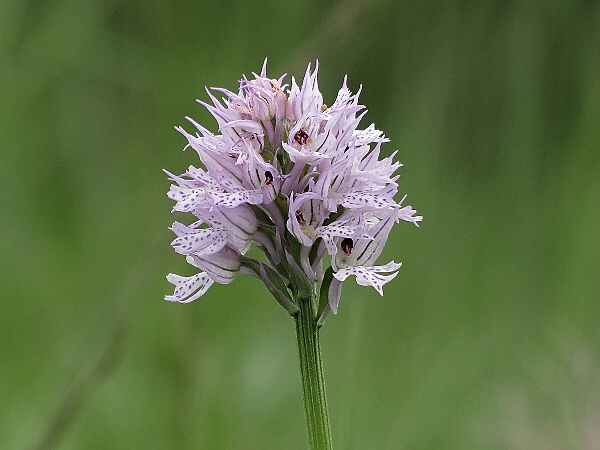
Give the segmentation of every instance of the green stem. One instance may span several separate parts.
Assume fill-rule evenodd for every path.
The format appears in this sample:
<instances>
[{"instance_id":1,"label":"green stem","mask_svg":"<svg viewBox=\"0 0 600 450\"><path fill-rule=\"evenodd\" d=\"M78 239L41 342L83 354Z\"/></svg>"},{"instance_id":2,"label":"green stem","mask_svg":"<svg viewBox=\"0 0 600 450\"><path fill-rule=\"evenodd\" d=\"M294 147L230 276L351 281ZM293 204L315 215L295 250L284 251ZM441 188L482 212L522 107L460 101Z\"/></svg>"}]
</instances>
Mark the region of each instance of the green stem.
<instances>
[{"instance_id":1,"label":"green stem","mask_svg":"<svg viewBox=\"0 0 600 450\"><path fill-rule=\"evenodd\" d=\"M315 315L313 300L309 297L298 297L299 312L294 315L301 373L304 405L308 431L308 438L311 450L331 450L332 446L323 372L320 350L319 337L319 329Z\"/></svg>"}]
</instances>

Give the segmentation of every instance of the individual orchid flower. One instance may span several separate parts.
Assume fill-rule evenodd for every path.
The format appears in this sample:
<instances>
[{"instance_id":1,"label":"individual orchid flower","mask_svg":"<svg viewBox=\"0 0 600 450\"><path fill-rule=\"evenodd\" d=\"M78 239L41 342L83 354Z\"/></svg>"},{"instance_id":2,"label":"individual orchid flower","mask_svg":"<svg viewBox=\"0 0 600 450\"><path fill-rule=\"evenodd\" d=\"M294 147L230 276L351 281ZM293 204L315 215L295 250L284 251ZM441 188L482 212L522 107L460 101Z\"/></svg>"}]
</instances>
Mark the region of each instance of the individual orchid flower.
<instances>
[{"instance_id":1,"label":"individual orchid flower","mask_svg":"<svg viewBox=\"0 0 600 450\"><path fill-rule=\"evenodd\" d=\"M202 270L203 271L190 277L183 277L173 274L167 275L167 280L176 286L173 295L165 296L165 300L175 302L188 303L202 296L215 282L221 284L227 284L233 281L240 271L240 259L241 255L234 249L228 246L223 246L220 250L211 254L202 256L198 253L189 254L186 259L189 264Z\"/></svg>"},{"instance_id":2,"label":"individual orchid flower","mask_svg":"<svg viewBox=\"0 0 600 450\"><path fill-rule=\"evenodd\" d=\"M342 214L338 219L325 224L325 219L329 216L325 207L325 199L315 192L308 192L291 199L287 225L288 229L301 244L308 247L312 246L317 239L322 238L330 255L334 255L338 251L334 239L338 237L359 238L370 239L370 236L363 232L364 227L361 222L361 217L350 212Z\"/></svg>"},{"instance_id":3,"label":"individual orchid flower","mask_svg":"<svg viewBox=\"0 0 600 450\"><path fill-rule=\"evenodd\" d=\"M175 286L174 294L165 296L165 300L173 302L185 303L189 303L197 299L206 293L215 281L205 272L201 272L189 277L183 277L172 273L167 276L167 280Z\"/></svg>"},{"instance_id":4,"label":"individual orchid flower","mask_svg":"<svg viewBox=\"0 0 600 450\"><path fill-rule=\"evenodd\" d=\"M344 149L347 147L362 116L356 117L356 113L365 108L357 103L358 95L352 96L346 85L346 79L332 107L328 108L322 103L322 97L317 97L314 102L305 103L304 101L316 84L316 80L312 83L306 83L306 77L302 89L295 97L290 93L290 101L294 106L294 114L299 116L294 125L290 130L288 141L281 144L295 164L307 164L311 166L319 166L331 159L344 153ZM293 81L292 88L297 87Z\"/></svg>"},{"instance_id":5,"label":"individual orchid flower","mask_svg":"<svg viewBox=\"0 0 600 450\"><path fill-rule=\"evenodd\" d=\"M401 264L393 261L383 266L376 266L372 265L381 253L387 240L390 231L397 217L397 210L389 213L382 219L373 216L368 219L373 225L368 231L370 238L354 240L348 237L338 241L339 249L332 261L333 279L329 288L328 299L329 305L334 313L336 313L341 293L341 283L351 275L355 275L357 284L374 287L381 296L383 296L383 285L390 281L396 276ZM381 275L381 273L389 273L394 272L389 275Z\"/></svg>"}]
</instances>

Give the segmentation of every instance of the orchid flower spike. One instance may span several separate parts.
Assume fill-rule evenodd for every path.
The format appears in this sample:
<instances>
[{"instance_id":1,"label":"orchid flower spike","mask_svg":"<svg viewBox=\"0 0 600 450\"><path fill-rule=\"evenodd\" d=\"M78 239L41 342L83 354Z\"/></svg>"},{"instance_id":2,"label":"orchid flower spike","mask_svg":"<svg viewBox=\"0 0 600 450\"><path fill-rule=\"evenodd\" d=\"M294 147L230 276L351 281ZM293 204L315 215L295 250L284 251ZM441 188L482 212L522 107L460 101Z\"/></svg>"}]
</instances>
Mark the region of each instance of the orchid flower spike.
<instances>
[{"instance_id":1,"label":"orchid flower spike","mask_svg":"<svg viewBox=\"0 0 600 450\"><path fill-rule=\"evenodd\" d=\"M189 226L175 221L171 228L177 237L171 243L176 252L185 255L189 263L200 271L189 277L169 274L166 279L175 286L174 293L164 298L169 301L186 303L201 297L215 283L228 284L240 273L251 275L261 280L281 305L292 315L298 310L296 300L299 295L310 295L319 301L318 313L337 312L342 282L353 274L358 285L371 286L383 296L383 286L396 276L401 263L374 264L384 247L392 227L401 220L417 225L422 219L413 208L393 199L398 189L396 170L402 165L392 160L395 154L379 160L382 144L389 140L372 124L363 129L357 128L366 111L358 102L359 93L354 94L347 88L346 79L330 107L325 104L317 82L318 62L313 70L309 64L300 86L293 77L289 86L283 82L286 77L268 78L265 61L262 71L251 80L243 76L237 93L221 88L206 89L211 103L201 102L217 121L219 133L214 134L191 119L194 132L189 133L181 127L175 127L187 140L187 146L197 153L201 164L177 176L165 171L172 182L168 197L176 202L173 211L189 213L194 217Z\"/></svg>"}]
</instances>

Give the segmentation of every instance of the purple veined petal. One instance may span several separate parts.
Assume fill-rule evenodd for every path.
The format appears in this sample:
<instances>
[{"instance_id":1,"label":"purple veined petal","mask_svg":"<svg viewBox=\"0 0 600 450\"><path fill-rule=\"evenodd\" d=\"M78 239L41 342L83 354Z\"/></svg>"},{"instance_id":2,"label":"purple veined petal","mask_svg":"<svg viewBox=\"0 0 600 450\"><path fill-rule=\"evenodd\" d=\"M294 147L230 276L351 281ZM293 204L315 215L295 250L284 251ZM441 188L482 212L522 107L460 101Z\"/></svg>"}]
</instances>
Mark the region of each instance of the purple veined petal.
<instances>
[{"instance_id":1,"label":"purple veined petal","mask_svg":"<svg viewBox=\"0 0 600 450\"><path fill-rule=\"evenodd\" d=\"M260 155L256 154L249 157L241 173L243 187L248 190L259 189L265 187L270 191L273 199L278 195L281 184L281 177L274 165L271 164L264 161Z\"/></svg>"},{"instance_id":2,"label":"purple veined petal","mask_svg":"<svg viewBox=\"0 0 600 450\"><path fill-rule=\"evenodd\" d=\"M379 157L381 148L381 142L377 142L374 148L371 150L369 143L363 143L356 139L353 146L357 151L360 162L358 165L358 170L362 171L366 171L371 169L376 166L379 161ZM396 151L391 155L393 156L398 152ZM362 131L367 131L365 130L359 130Z\"/></svg>"},{"instance_id":3,"label":"purple veined petal","mask_svg":"<svg viewBox=\"0 0 600 450\"><path fill-rule=\"evenodd\" d=\"M321 160L316 162L319 166L318 170L321 171L326 167L322 165L327 163L327 167L345 158L347 143L344 135L337 130L331 130L327 128L318 134L310 145L310 148L316 153L322 155Z\"/></svg>"},{"instance_id":4,"label":"purple veined petal","mask_svg":"<svg viewBox=\"0 0 600 450\"><path fill-rule=\"evenodd\" d=\"M238 166L247 164L250 159L254 159L258 158L262 159L259 155L262 148L264 144L264 134L247 134L238 145L239 148L238 157L235 163Z\"/></svg>"},{"instance_id":5,"label":"purple veined petal","mask_svg":"<svg viewBox=\"0 0 600 450\"><path fill-rule=\"evenodd\" d=\"M398 185L394 182L390 180L390 182L383 188L376 191L377 194L382 195L388 198L393 201L392 199L397 193L398 189ZM394 201L394 206L398 206L395 203Z\"/></svg>"},{"instance_id":6,"label":"purple veined petal","mask_svg":"<svg viewBox=\"0 0 600 450\"><path fill-rule=\"evenodd\" d=\"M245 254L250 246L252 237L257 231L258 222L254 213L247 205L243 204L233 208L214 208L212 212L217 220L227 231L229 237L229 241L240 253Z\"/></svg>"},{"instance_id":7,"label":"purple veined petal","mask_svg":"<svg viewBox=\"0 0 600 450\"><path fill-rule=\"evenodd\" d=\"M372 236L372 240L358 240L355 246L353 253L356 259L356 264L361 265L369 265L373 263L382 252L392 227L395 222L395 217L392 213L378 222L374 227L370 228L367 232Z\"/></svg>"},{"instance_id":8,"label":"purple veined petal","mask_svg":"<svg viewBox=\"0 0 600 450\"><path fill-rule=\"evenodd\" d=\"M289 139L288 143L292 144L295 142L301 145L307 144L313 136L312 135L319 132L318 120L318 116L321 112L316 104L310 104L302 111L302 115L295 121L295 123L289 132Z\"/></svg>"},{"instance_id":9,"label":"purple veined petal","mask_svg":"<svg viewBox=\"0 0 600 450\"><path fill-rule=\"evenodd\" d=\"M235 128L242 134L253 133L262 135L263 129L260 123L255 122L251 120L239 119L240 120L231 121L225 124L221 127L221 131L230 128Z\"/></svg>"},{"instance_id":10,"label":"purple veined petal","mask_svg":"<svg viewBox=\"0 0 600 450\"><path fill-rule=\"evenodd\" d=\"M370 265L374 263L383 250L390 231L395 221L395 211L391 211L388 215L366 230L372 239L356 239L353 243L353 247L350 254L338 251L332 261L333 268L344 268L348 266L366 265Z\"/></svg>"},{"instance_id":11,"label":"purple veined petal","mask_svg":"<svg viewBox=\"0 0 600 450\"><path fill-rule=\"evenodd\" d=\"M237 207L225 209L215 209L215 215L222 215L226 220L224 223L227 228L235 228L240 230L240 232L235 232L241 236L244 235L248 237L252 236L257 231L258 222L254 213L251 208L246 205L241 205Z\"/></svg>"},{"instance_id":12,"label":"purple veined petal","mask_svg":"<svg viewBox=\"0 0 600 450\"><path fill-rule=\"evenodd\" d=\"M311 128L315 129L310 133L315 137L306 144L309 150L316 154L322 155L323 159L332 159L337 151L340 145L339 141L335 135L331 130L327 129L320 131L320 123L315 123Z\"/></svg>"},{"instance_id":13,"label":"purple veined petal","mask_svg":"<svg viewBox=\"0 0 600 450\"><path fill-rule=\"evenodd\" d=\"M330 160L333 155L327 155L313 149L307 146L303 146L300 150L297 149L293 146L287 143L283 142L282 145L283 149L287 152L289 156L291 161L298 165L315 165L319 163L324 160Z\"/></svg>"},{"instance_id":14,"label":"purple veined petal","mask_svg":"<svg viewBox=\"0 0 600 450\"><path fill-rule=\"evenodd\" d=\"M277 130L281 128L281 120L277 120L274 125L272 122L263 120L262 123L264 131L264 135L269 143L272 145L279 141L277 131ZM275 113L278 115L278 111L276 109ZM264 140L263 143L264 146Z\"/></svg>"},{"instance_id":15,"label":"purple veined petal","mask_svg":"<svg viewBox=\"0 0 600 450\"><path fill-rule=\"evenodd\" d=\"M221 142L216 148L207 150L199 154L200 159L206 168L210 176L214 178L214 174L224 170L230 172L239 178L238 174L240 170L236 163L241 153L245 153L245 149L238 146L236 142L229 143Z\"/></svg>"},{"instance_id":16,"label":"purple veined petal","mask_svg":"<svg viewBox=\"0 0 600 450\"><path fill-rule=\"evenodd\" d=\"M318 87L317 75L318 75L319 64L317 59L315 65L315 69L311 74L310 69L310 63L308 66L304 77L302 86L299 93L300 105L301 110L303 111L311 107L320 110L323 104L323 99Z\"/></svg>"},{"instance_id":17,"label":"purple veined petal","mask_svg":"<svg viewBox=\"0 0 600 450\"><path fill-rule=\"evenodd\" d=\"M171 228L178 236L171 244L176 252L185 255L195 254L198 255L207 255L215 253L223 248L226 244L228 240L228 234L226 228L213 228L191 229L177 222L175 222Z\"/></svg>"},{"instance_id":18,"label":"purple veined petal","mask_svg":"<svg viewBox=\"0 0 600 450\"><path fill-rule=\"evenodd\" d=\"M214 282L206 273L202 272L190 277L183 277L172 273L166 276L168 282L175 285L174 294L165 296L165 300L172 302L188 303L197 299L206 293L206 292Z\"/></svg>"},{"instance_id":19,"label":"purple veined petal","mask_svg":"<svg viewBox=\"0 0 600 450\"><path fill-rule=\"evenodd\" d=\"M188 256L188 261L202 270L207 273L212 280L220 284L226 284L231 283L238 274L240 269L240 254L229 246L225 246L218 252L209 255L201 256L194 255Z\"/></svg>"},{"instance_id":20,"label":"purple veined petal","mask_svg":"<svg viewBox=\"0 0 600 450\"><path fill-rule=\"evenodd\" d=\"M286 225L289 232L304 246L310 246L314 243L314 239L307 235L295 213L288 214L288 219Z\"/></svg>"},{"instance_id":21,"label":"purple veined petal","mask_svg":"<svg viewBox=\"0 0 600 450\"><path fill-rule=\"evenodd\" d=\"M359 123L366 113L366 110L357 117L353 117L353 112L361 108L354 108L354 111L342 111L336 116L334 116L333 120L327 124L325 131L331 131L331 135L335 138L336 144L335 149L337 154L339 155L343 149L347 147L353 139L353 131L355 130ZM345 116L346 112L350 113L349 116Z\"/></svg>"},{"instance_id":22,"label":"purple veined petal","mask_svg":"<svg viewBox=\"0 0 600 450\"><path fill-rule=\"evenodd\" d=\"M261 203L272 203L277 197L277 192L276 188L272 185L265 185L260 188L263 198Z\"/></svg>"},{"instance_id":23,"label":"purple veined petal","mask_svg":"<svg viewBox=\"0 0 600 450\"><path fill-rule=\"evenodd\" d=\"M320 110L323 104L323 99L318 87L317 77L318 71L318 60L315 65L315 69L311 74L311 67L309 63L303 81L302 85L299 89L295 80L292 76L291 88L288 95L288 107L286 111L287 116L294 120L298 121L303 114L308 108L312 108L316 110Z\"/></svg>"},{"instance_id":24,"label":"purple veined petal","mask_svg":"<svg viewBox=\"0 0 600 450\"><path fill-rule=\"evenodd\" d=\"M397 271L389 275L380 275L379 272L388 272L398 270L401 264L402 263L397 264L392 262L384 266L376 266L372 267L364 266L359 266L347 267L339 270L333 274L334 278L343 282L349 275L355 275L357 284L364 286L373 286L382 297L383 295L383 285L390 281L397 276ZM388 270L388 268L392 268L392 270Z\"/></svg>"},{"instance_id":25,"label":"purple veined petal","mask_svg":"<svg viewBox=\"0 0 600 450\"><path fill-rule=\"evenodd\" d=\"M331 181L333 176L336 171L336 165L331 165L320 172L314 186L313 191L318 194L323 198L327 198L329 196L329 192Z\"/></svg>"},{"instance_id":26,"label":"purple veined petal","mask_svg":"<svg viewBox=\"0 0 600 450\"><path fill-rule=\"evenodd\" d=\"M341 112L325 121L326 113L315 107L306 109L290 131L286 149L295 163L306 163L312 165L322 164L323 160L335 158L345 148L352 133L349 127L358 125L358 121L353 121L353 124L346 123L346 118Z\"/></svg>"},{"instance_id":27,"label":"purple veined petal","mask_svg":"<svg viewBox=\"0 0 600 450\"><path fill-rule=\"evenodd\" d=\"M360 105L353 107L349 107L339 114L335 121L332 121L330 126L337 139L341 144L340 147L356 146L354 132L362 119L363 119L367 112L366 110L362 111L357 117L355 114L363 109Z\"/></svg>"},{"instance_id":28,"label":"purple veined petal","mask_svg":"<svg viewBox=\"0 0 600 450\"><path fill-rule=\"evenodd\" d=\"M285 115L292 120L297 120L302 114L300 107L297 107L298 102L297 100L299 96L300 89L296 82L295 77L292 76L290 88L288 94L288 101L286 107Z\"/></svg>"},{"instance_id":29,"label":"purple veined petal","mask_svg":"<svg viewBox=\"0 0 600 450\"><path fill-rule=\"evenodd\" d=\"M290 202L287 226L288 230L304 245L310 246L318 236L316 232L317 228L322 224L325 218L323 204L323 200L318 194L311 192L307 192L290 198Z\"/></svg>"},{"instance_id":30,"label":"purple veined petal","mask_svg":"<svg viewBox=\"0 0 600 450\"><path fill-rule=\"evenodd\" d=\"M337 205L341 202L341 195L338 194L338 190L336 187L336 183L343 183L344 174L347 168L347 164L341 160L321 170L314 187L314 191L326 199L326 207L329 212L333 212L337 209Z\"/></svg>"},{"instance_id":31,"label":"purple veined petal","mask_svg":"<svg viewBox=\"0 0 600 450\"><path fill-rule=\"evenodd\" d=\"M243 150L246 146L245 141L250 135L255 135L264 136L264 129L257 124L261 131L260 133L256 133L247 129L238 127L231 127L224 125L221 128L222 135L225 143L228 148L234 151L239 151Z\"/></svg>"}]
</instances>

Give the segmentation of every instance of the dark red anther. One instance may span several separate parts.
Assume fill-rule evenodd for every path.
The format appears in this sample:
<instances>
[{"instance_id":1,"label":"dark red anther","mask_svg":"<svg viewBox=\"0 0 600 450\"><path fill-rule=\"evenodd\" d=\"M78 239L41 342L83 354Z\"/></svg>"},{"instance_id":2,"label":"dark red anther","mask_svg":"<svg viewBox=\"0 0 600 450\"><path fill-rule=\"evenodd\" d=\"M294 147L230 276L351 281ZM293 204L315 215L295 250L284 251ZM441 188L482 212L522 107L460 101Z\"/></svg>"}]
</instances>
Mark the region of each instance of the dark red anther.
<instances>
[{"instance_id":1,"label":"dark red anther","mask_svg":"<svg viewBox=\"0 0 600 450\"><path fill-rule=\"evenodd\" d=\"M301 128L294 136L295 141L297 142L301 145L305 145L307 142L309 138L308 134L303 130Z\"/></svg>"},{"instance_id":2,"label":"dark red anther","mask_svg":"<svg viewBox=\"0 0 600 450\"><path fill-rule=\"evenodd\" d=\"M306 224L306 222L304 218L303 217L302 213L299 211L298 210L295 214L296 219L301 226Z\"/></svg>"},{"instance_id":3,"label":"dark red anther","mask_svg":"<svg viewBox=\"0 0 600 450\"><path fill-rule=\"evenodd\" d=\"M265 174L265 179L266 179L265 183L267 186L271 185L274 180L273 175L270 171L266 171Z\"/></svg>"},{"instance_id":4,"label":"dark red anther","mask_svg":"<svg viewBox=\"0 0 600 450\"><path fill-rule=\"evenodd\" d=\"M353 240L350 238L344 238L341 242L341 248L346 255L350 255L352 251L353 247Z\"/></svg>"}]
</instances>

